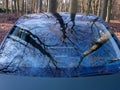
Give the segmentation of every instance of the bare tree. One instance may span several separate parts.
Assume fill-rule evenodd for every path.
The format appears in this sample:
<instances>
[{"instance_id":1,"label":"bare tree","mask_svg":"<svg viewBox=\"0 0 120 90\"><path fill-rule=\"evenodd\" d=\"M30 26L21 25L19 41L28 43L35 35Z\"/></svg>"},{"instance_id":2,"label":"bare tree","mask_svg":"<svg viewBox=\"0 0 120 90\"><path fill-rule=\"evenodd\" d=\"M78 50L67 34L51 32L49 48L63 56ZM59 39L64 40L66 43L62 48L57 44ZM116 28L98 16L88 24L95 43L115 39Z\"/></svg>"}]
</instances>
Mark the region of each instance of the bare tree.
<instances>
[{"instance_id":1,"label":"bare tree","mask_svg":"<svg viewBox=\"0 0 120 90\"><path fill-rule=\"evenodd\" d=\"M52 16L56 16L54 17L59 21L61 28L62 33L63 31L63 40L66 38L66 34L65 36L66 32L65 31L66 29L64 21L60 15L61 14L57 13L57 8L58 4L57 0L48 0L48 12L52 13L54 15Z\"/></svg>"},{"instance_id":2,"label":"bare tree","mask_svg":"<svg viewBox=\"0 0 120 90\"><path fill-rule=\"evenodd\" d=\"M38 0L38 12L39 14L42 10L42 4L43 0Z\"/></svg>"},{"instance_id":3,"label":"bare tree","mask_svg":"<svg viewBox=\"0 0 120 90\"><path fill-rule=\"evenodd\" d=\"M22 0L22 8L21 13L23 16L24 12L24 0Z\"/></svg>"},{"instance_id":4,"label":"bare tree","mask_svg":"<svg viewBox=\"0 0 120 90\"><path fill-rule=\"evenodd\" d=\"M110 22L111 17L111 13L112 9L113 0L109 0L108 2L108 6L107 15L107 22Z\"/></svg>"},{"instance_id":5,"label":"bare tree","mask_svg":"<svg viewBox=\"0 0 120 90\"><path fill-rule=\"evenodd\" d=\"M14 0L14 11L17 11L17 5L16 0ZM18 1L19 0L17 0L17 1Z\"/></svg>"},{"instance_id":6,"label":"bare tree","mask_svg":"<svg viewBox=\"0 0 120 90\"><path fill-rule=\"evenodd\" d=\"M13 7L13 0L11 0L10 7L11 5L11 13L13 13L14 12Z\"/></svg>"},{"instance_id":7,"label":"bare tree","mask_svg":"<svg viewBox=\"0 0 120 90\"><path fill-rule=\"evenodd\" d=\"M99 0L95 0L95 15L97 15L98 8L99 4Z\"/></svg>"},{"instance_id":8,"label":"bare tree","mask_svg":"<svg viewBox=\"0 0 120 90\"><path fill-rule=\"evenodd\" d=\"M91 4L92 0L88 0L87 12L86 14L88 14L86 15L90 14L91 10Z\"/></svg>"},{"instance_id":9,"label":"bare tree","mask_svg":"<svg viewBox=\"0 0 120 90\"><path fill-rule=\"evenodd\" d=\"M101 10L101 0L98 0L98 5L97 9L98 7L97 11L97 15L100 16Z\"/></svg>"},{"instance_id":10,"label":"bare tree","mask_svg":"<svg viewBox=\"0 0 120 90\"><path fill-rule=\"evenodd\" d=\"M103 3L101 16L103 19L104 20L106 20L107 12L108 0L103 0Z\"/></svg>"},{"instance_id":11,"label":"bare tree","mask_svg":"<svg viewBox=\"0 0 120 90\"><path fill-rule=\"evenodd\" d=\"M70 5L70 16L71 20L73 23L72 29L75 25L75 17L77 12L78 4L78 0L71 0Z\"/></svg>"},{"instance_id":12,"label":"bare tree","mask_svg":"<svg viewBox=\"0 0 120 90\"><path fill-rule=\"evenodd\" d=\"M6 0L6 12L8 15L9 6L8 8L9 2L9 0Z\"/></svg>"},{"instance_id":13,"label":"bare tree","mask_svg":"<svg viewBox=\"0 0 120 90\"><path fill-rule=\"evenodd\" d=\"M16 1L17 5L17 14L19 14L20 10L20 8L19 3L20 5L19 0Z\"/></svg>"},{"instance_id":14,"label":"bare tree","mask_svg":"<svg viewBox=\"0 0 120 90\"><path fill-rule=\"evenodd\" d=\"M85 5L83 4L85 4L84 0L82 0L81 3L81 13L84 13L85 11Z\"/></svg>"},{"instance_id":15,"label":"bare tree","mask_svg":"<svg viewBox=\"0 0 120 90\"><path fill-rule=\"evenodd\" d=\"M48 12L53 13L57 13L57 0L48 0Z\"/></svg>"}]
</instances>

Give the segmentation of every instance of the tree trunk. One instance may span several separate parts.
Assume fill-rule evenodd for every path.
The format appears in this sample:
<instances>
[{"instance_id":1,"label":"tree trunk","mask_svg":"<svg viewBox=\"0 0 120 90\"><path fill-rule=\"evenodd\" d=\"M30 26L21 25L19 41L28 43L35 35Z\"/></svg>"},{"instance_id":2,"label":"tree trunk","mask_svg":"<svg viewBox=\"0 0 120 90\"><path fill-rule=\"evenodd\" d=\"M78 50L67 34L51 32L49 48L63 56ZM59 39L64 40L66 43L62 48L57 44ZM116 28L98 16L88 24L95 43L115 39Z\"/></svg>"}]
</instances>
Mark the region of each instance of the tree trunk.
<instances>
[{"instance_id":1,"label":"tree trunk","mask_svg":"<svg viewBox=\"0 0 120 90\"><path fill-rule=\"evenodd\" d=\"M108 1L109 0L103 0L103 3L101 16L103 19L104 20L106 20L107 13Z\"/></svg>"},{"instance_id":2,"label":"tree trunk","mask_svg":"<svg viewBox=\"0 0 120 90\"><path fill-rule=\"evenodd\" d=\"M105 21L110 22L111 17L111 13L112 9L113 0L109 0L108 3L108 7L107 16L107 20Z\"/></svg>"},{"instance_id":3,"label":"tree trunk","mask_svg":"<svg viewBox=\"0 0 120 90\"><path fill-rule=\"evenodd\" d=\"M97 12L97 16L100 16L101 12L101 0L99 0L98 8Z\"/></svg>"},{"instance_id":4,"label":"tree trunk","mask_svg":"<svg viewBox=\"0 0 120 90\"><path fill-rule=\"evenodd\" d=\"M96 6L96 1L98 0L94 0L90 1L92 2L91 8L92 8L90 12L91 13L95 15L96 8L95 4Z\"/></svg>"},{"instance_id":5,"label":"tree trunk","mask_svg":"<svg viewBox=\"0 0 120 90\"><path fill-rule=\"evenodd\" d=\"M82 0L81 3L81 13L85 13L84 1L85 0Z\"/></svg>"},{"instance_id":6,"label":"tree trunk","mask_svg":"<svg viewBox=\"0 0 120 90\"><path fill-rule=\"evenodd\" d=\"M30 5L30 10L31 8L30 12L33 13L34 11L33 6L34 8L34 0L31 0Z\"/></svg>"},{"instance_id":7,"label":"tree trunk","mask_svg":"<svg viewBox=\"0 0 120 90\"><path fill-rule=\"evenodd\" d=\"M23 16L24 12L24 0L22 0L22 8L21 13Z\"/></svg>"},{"instance_id":8,"label":"tree trunk","mask_svg":"<svg viewBox=\"0 0 120 90\"><path fill-rule=\"evenodd\" d=\"M77 3L78 5L78 0L71 0L70 3L70 12L73 16L73 14L76 15L78 6Z\"/></svg>"},{"instance_id":9,"label":"tree trunk","mask_svg":"<svg viewBox=\"0 0 120 90\"><path fill-rule=\"evenodd\" d=\"M8 6L9 0L6 0L6 12L8 15L8 10L9 10Z\"/></svg>"},{"instance_id":10,"label":"tree trunk","mask_svg":"<svg viewBox=\"0 0 120 90\"><path fill-rule=\"evenodd\" d=\"M91 11L91 4L92 0L88 0L88 3L87 10L86 14L89 15Z\"/></svg>"},{"instance_id":11,"label":"tree trunk","mask_svg":"<svg viewBox=\"0 0 120 90\"><path fill-rule=\"evenodd\" d=\"M19 14L20 10L19 4L19 0L17 0L17 16Z\"/></svg>"},{"instance_id":12,"label":"tree trunk","mask_svg":"<svg viewBox=\"0 0 120 90\"><path fill-rule=\"evenodd\" d=\"M42 10L42 4L43 0L38 0L38 12L39 14Z\"/></svg>"},{"instance_id":13,"label":"tree trunk","mask_svg":"<svg viewBox=\"0 0 120 90\"><path fill-rule=\"evenodd\" d=\"M17 8L16 1L17 0L14 0L14 11L16 14L17 9L16 6Z\"/></svg>"},{"instance_id":14,"label":"tree trunk","mask_svg":"<svg viewBox=\"0 0 120 90\"><path fill-rule=\"evenodd\" d=\"M48 12L55 13L57 12L57 0L48 0Z\"/></svg>"},{"instance_id":15,"label":"tree trunk","mask_svg":"<svg viewBox=\"0 0 120 90\"><path fill-rule=\"evenodd\" d=\"M60 15L61 14L57 13L57 2L58 4L57 0L48 0L48 12L53 14L53 15L59 22L61 29L61 30L63 34L62 40L63 38L63 40L66 39L66 30L65 32L66 29L64 21Z\"/></svg>"},{"instance_id":16,"label":"tree trunk","mask_svg":"<svg viewBox=\"0 0 120 90\"><path fill-rule=\"evenodd\" d=\"M58 4L59 2L59 7L58 11L61 12L62 12L63 5L63 1L62 0L59 0Z\"/></svg>"},{"instance_id":17,"label":"tree trunk","mask_svg":"<svg viewBox=\"0 0 120 90\"><path fill-rule=\"evenodd\" d=\"M2 0L2 9L5 9L5 0Z\"/></svg>"},{"instance_id":18,"label":"tree trunk","mask_svg":"<svg viewBox=\"0 0 120 90\"><path fill-rule=\"evenodd\" d=\"M28 3L29 5L28 0L26 0L26 5L25 10L26 8L25 12L27 15L28 11Z\"/></svg>"},{"instance_id":19,"label":"tree trunk","mask_svg":"<svg viewBox=\"0 0 120 90\"><path fill-rule=\"evenodd\" d=\"M13 8L13 0L11 0L11 5L10 3L11 10L12 15L14 11Z\"/></svg>"},{"instance_id":20,"label":"tree trunk","mask_svg":"<svg viewBox=\"0 0 120 90\"><path fill-rule=\"evenodd\" d=\"M75 25L75 17L77 12L78 4L78 0L71 0L70 5L70 16L71 20L73 23L72 29Z\"/></svg>"},{"instance_id":21,"label":"tree trunk","mask_svg":"<svg viewBox=\"0 0 120 90\"><path fill-rule=\"evenodd\" d=\"M96 0L95 3L95 15L97 15L98 8L99 4L99 0Z\"/></svg>"}]
</instances>

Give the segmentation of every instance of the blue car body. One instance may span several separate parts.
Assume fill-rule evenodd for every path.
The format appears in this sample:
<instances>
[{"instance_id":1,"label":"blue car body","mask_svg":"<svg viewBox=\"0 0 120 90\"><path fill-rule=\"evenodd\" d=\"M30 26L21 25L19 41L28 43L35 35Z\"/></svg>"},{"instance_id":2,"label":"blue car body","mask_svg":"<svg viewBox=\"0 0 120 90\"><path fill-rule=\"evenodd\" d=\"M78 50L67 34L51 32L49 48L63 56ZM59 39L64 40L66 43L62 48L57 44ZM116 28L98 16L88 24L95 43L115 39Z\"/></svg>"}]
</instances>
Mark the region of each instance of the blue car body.
<instances>
[{"instance_id":1,"label":"blue car body","mask_svg":"<svg viewBox=\"0 0 120 90\"><path fill-rule=\"evenodd\" d=\"M88 16L77 14L75 20L75 27L71 28L73 24L70 20L70 14L68 13L60 13L61 16L65 23L67 28L66 28L65 32L66 38L63 39L63 33L61 29L60 25L56 18L51 14L49 13L45 13L47 14L34 14L22 16L14 25L9 31L2 43L0 49L0 73L16 75L29 76L50 77L71 77L90 76L101 75L112 74L116 73L120 71L120 45L119 41L108 25L104 22L101 18L94 15L90 15Z\"/></svg>"}]
</instances>

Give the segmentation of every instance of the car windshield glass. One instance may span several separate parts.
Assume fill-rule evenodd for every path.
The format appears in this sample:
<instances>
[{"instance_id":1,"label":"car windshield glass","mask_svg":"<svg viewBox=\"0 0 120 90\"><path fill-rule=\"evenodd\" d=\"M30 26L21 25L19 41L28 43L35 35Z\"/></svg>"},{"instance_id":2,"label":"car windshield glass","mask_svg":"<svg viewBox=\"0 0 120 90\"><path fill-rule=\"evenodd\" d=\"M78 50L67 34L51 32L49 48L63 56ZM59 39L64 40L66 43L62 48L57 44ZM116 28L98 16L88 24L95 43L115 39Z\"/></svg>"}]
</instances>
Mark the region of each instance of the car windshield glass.
<instances>
[{"instance_id":1,"label":"car windshield glass","mask_svg":"<svg viewBox=\"0 0 120 90\"><path fill-rule=\"evenodd\" d=\"M21 39L29 43L29 42L32 38L34 40L38 43L43 43L38 39L40 38L36 35L30 32L29 30L23 29L17 26L14 26L10 33L10 35L19 37Z\"/></svg>"},{"instance_id":2,"label":"car windshield glass","mask_svg":"<svg viewBox=\"0 0 120 90\"><path fill-rule=\"evenodd\" d=\"M16 26L14 27L13 28L10 33L10 35L16 36L20 38L21 38L21 39L26 41L28 39L29 33L27 31Z\"/></svg>"},{"instance_id":3,"label":"car windshield glass","mask_svg":"<svg viewBox=\"0 0 120 90\"><path fill-rule=\"evenodd\" d=\"M35 48L40 49L41 45L43 44L38 37L27 30L21 28L16 26L14 26L10 33L10 35L19 37L22 41L23 40L28 43L35 47Z\"/></svg>"}]
</instances>

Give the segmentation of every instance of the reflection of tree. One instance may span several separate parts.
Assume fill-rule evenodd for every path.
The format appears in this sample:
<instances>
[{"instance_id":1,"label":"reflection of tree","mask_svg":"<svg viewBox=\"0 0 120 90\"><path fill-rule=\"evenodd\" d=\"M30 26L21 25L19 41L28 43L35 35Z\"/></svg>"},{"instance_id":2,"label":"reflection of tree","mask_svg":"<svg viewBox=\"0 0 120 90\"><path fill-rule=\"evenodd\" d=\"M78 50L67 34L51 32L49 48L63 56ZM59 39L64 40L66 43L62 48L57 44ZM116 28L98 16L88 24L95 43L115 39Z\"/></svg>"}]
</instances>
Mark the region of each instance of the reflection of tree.
<instances>
[{"instance_id":1,"label":"reflection of tree","mask_svg":"<svg viewBox=\"0 0 120 90\"><path fill-rule=\"evenodd\" d=\"M78 8L78 0L71 0L70 3L70 17L73 24L72 28L72 30L75 25L75 18Z\"/></svg>"},{"instance_id":2,"label":"reflection of tree","mask_svg":"<svg viewBox=\"0 0 120 90\"><path fill-rule=\"evenodd\" d=\"M11 61L11 62L5 65L1 65L0 68L1 66L0 72L7 73L12 73L16 72L16 68L15 70L11 70L11 68L9 71L9 69L14 62L14 60ZM12 68L13 68L13 67L12 66Z\"/></svg>"},{"instance_id":3,"label":"reflection of tree","mask_svg":"<svg viewBox=\"0 0 120 90\"><path fill-rule=\"evenodd\" d=\"M88 50L84 52L82 56L80 58L79 65L80 65L84 58L88 55L92 53L102 47L102 45L103 45L109 40L107 36L106 35L98 39L94 45Z\"/></svg>"}]
</instances>

